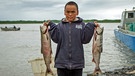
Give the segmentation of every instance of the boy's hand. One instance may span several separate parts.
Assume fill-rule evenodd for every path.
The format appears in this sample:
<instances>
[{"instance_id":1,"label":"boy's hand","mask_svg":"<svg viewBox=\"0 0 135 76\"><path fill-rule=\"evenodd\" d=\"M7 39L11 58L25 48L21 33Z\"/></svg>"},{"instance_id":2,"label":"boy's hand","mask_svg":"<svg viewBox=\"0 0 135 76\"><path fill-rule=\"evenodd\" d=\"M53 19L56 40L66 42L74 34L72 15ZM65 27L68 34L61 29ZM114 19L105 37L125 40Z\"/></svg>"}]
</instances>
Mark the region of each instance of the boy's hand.
<instances>
[{"instance_id":1,"label":"boy's hand","mask_svg":"<svg viewBox=\"0 0 135 76\"><path fill-rule=\"evenodd\" d=\"M48 20L44 22L43 25L45 26L49 26L49 24L50 20Z\"/></svg>"},{"instance_id":2,"label":"boy's hand","mask_svg":"<svg viewBox=\"0 0 135 76\"><path fill-rule=\"evenodd\" d=\"M94 21L94 23L96 27L100 27L100 26L97 21Z\"/></svg>"}]
</instances>

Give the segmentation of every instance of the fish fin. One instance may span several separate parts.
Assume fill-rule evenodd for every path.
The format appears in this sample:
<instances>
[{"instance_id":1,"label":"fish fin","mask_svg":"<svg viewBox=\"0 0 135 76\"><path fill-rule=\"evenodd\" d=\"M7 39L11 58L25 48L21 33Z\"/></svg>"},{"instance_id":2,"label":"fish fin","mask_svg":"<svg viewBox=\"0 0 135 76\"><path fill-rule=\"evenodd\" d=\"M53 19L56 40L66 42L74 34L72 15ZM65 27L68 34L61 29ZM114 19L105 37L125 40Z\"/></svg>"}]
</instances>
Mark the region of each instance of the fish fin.
<instances>
[{"instance_id":1,"label":"fish fin","mask_svg":"<svg viewBox=\"0 0 135 76\"><path fill-rule=\"evenodd\" d=\"M96 63L93 57L92 62Z\"/></svg>"}]
</instances>

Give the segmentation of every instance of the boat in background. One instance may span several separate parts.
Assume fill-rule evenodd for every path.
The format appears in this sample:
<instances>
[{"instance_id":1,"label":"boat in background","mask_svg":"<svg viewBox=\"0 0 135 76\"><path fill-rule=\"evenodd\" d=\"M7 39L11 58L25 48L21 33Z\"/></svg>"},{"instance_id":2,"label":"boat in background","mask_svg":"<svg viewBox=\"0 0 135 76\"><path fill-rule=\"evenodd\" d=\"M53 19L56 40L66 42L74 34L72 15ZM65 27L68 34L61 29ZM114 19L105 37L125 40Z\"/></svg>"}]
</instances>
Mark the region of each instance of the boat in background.
<instances>
[{"instance_id":1,"label":"boat in background","mask_svg":"<svg viewBox=\"0 0 135 76\"><path fill-rule=\"evenodd\" d=\"M116 39L117 39L126 45L127 47L135 52L135 8L134 6L132 10L126 10L122 12L122 14L120 26L118 26L118 29L115 29L114 32Z\"/></svg>"},{"instance_id":2,"label":"boat in background","mask_svg":"<svg viewBox=\"0 0 135 76\"><path fill-rule=\"evenodd\" d=\"M6 27L1 27L1 30L4 31L19 31L20 29L20 27L12 26L14 27L10 27L4 26Z\"/></svg>"}]
</instances>

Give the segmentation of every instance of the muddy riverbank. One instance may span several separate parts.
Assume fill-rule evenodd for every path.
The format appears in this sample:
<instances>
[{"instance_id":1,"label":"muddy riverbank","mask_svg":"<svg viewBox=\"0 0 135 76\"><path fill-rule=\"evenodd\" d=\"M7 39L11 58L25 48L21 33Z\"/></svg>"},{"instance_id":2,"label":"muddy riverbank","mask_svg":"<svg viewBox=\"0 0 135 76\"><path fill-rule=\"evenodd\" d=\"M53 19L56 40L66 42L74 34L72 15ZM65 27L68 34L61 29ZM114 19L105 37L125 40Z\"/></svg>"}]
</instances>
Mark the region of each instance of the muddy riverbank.
<instances>
[{"instance_id":1,"label":"muddy riverbank","mask_svg":"<svg viewBox=\"0 0 135 76\"><path fill-rule=\"evenodd\" d=\"M99 76L135 76L135 65L132 65L134 66L119 68L121 69L116 69L112 71L107 71L102 74L103 75L96 75ZM91 74L87 74L87 76L94 76Z\"/></svg>"},{"instance_id":2,"label":"muddy riverbank","mask_svg":"<svg viewBox=\"0 0 135 76\"><path fill-rule=\"evenodd\" d=\"M126 67L124 67L120 69L116 69L113 71L109 71L104 73L104 75L109 76L135 76L135 64L134 66Z\"/></svg>"}]
</instances>

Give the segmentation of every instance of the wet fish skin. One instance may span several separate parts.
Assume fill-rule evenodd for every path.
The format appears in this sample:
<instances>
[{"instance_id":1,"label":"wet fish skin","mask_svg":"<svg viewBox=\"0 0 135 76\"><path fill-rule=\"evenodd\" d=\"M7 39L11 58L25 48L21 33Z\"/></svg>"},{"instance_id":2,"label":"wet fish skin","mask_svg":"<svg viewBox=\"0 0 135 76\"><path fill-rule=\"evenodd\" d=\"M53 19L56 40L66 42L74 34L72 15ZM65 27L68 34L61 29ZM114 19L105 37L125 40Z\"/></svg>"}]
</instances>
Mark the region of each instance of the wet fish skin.
<instances>
[{"instance_id":1,"label":"wet fish skin","mask_svg":"<svg viewBox=\"0 0 135 76\"><path fill-rule=\"evenodd\" d=\"M102 72L99 66L100 62L100 59L101 53L103 50L103 37L104 27L101 28L100 26L98 27L96 27L94 31L93 42L92 48L93 60L92 60L95 64L96 65L95 69L93 73L93 75L101 74Z\"/></svg>"},{"instance_id":2,"label":"wet fish skin","mask_svg":"<svg viewBox=\"0 0 135 76\"><path fill-rule=\"evenodd\" d=\"M52 74L50 75L55 76L53 72L50 67L50 65L52 61L52 52L51 43L51 39L49 35L48 28L47 26L40 26L41 40L41 52L43 55L46 67L46 69L45 76L49 75L47 74Z\"/></svg>"}]
</instances>

